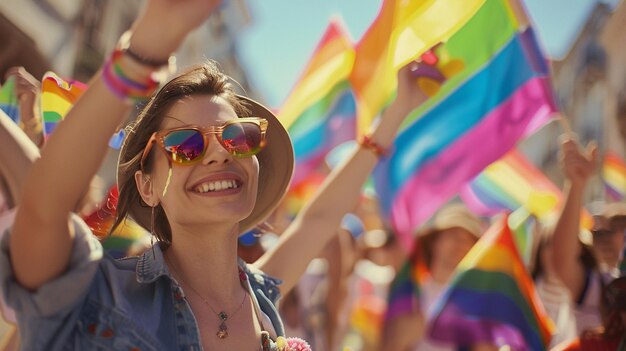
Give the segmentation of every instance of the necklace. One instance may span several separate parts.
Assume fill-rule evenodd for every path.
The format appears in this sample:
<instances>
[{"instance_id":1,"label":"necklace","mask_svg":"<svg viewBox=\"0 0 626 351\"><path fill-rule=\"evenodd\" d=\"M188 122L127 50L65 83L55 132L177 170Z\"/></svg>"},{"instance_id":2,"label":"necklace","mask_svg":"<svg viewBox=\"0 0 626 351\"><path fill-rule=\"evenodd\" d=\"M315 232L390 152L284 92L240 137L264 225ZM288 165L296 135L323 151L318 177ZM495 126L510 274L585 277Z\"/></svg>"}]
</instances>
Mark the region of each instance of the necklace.
<instances>
[{"instance_id":1,"label":"necklace","mask_svg":"<svg viewBox=\"0 0 626 351\"><path fill-rule=\"evenodd\" d=\"M226 324L228 319L235 316L239 311L242 307L246 299L247 295L247 292L244 288L244 295L242 300L238 307L229 315L224 311L217 312L205 298L192 286L183 280L182 277L175 266L171 260L168 260L171 265L173 270L183 283L191 289L211 310L217 316L220 321L219 329L215 335L220 339L225 339L228 335L228 328ZM239 278L242 283L247 279L245 272L239 267Z\"/></svg>"}]
</instances>

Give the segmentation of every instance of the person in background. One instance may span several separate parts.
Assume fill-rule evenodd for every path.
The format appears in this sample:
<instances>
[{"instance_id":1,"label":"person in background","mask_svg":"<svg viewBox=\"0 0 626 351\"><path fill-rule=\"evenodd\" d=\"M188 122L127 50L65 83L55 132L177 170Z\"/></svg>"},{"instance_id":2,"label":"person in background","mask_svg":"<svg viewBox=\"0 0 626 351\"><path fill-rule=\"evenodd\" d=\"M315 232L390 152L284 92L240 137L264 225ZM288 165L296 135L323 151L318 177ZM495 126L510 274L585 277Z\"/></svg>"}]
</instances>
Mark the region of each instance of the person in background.
<instances>
[{"instance_id":1,"label":"person in background","mask_svg":"<svg viewBox=\"0 0 626 351\"><path fill-rule=\"evenodd\" d=\"M580 222L580 214L583 207L583 198L586 185L598 168L597 146L591 142L586 148L582 148L572 137L566 137L561 146L561 159L563 171L566 179L564 186L565 201L553 233L552 257L555 273L569 291L575 304L576 333L580 335L584 330L595 328L601 325L600 305L603 287L619 274L618 264L624 245L623 220L626 214L625 207L621 205L606 205L603 215L594 217L591 248L587 247L579 240Z\"/></svg>"},{"instance_id":2,"label":"person in background","mask_svg":"<svg viewBox=\"0 0 626 351\"><path fill-rule=\"evenodd\" d=\"M573 340L576 336L576 321L573 309L574 304L570 292L561 281L555 271L553 263L553 251L552 247L554 243L552 235L553 230L553 226L543 226L538 231L537 243L534 253L534 259L531 269L531 273L538 294L549 317L554 321L556 329L555 333L552 337L550 346L554 346L568 340Z\"/></svg>"},{"instance_id":3,"label":"person in background","mask_svg":"<svg viewBox=\"0 0 626 351\"><path fill-rule=\"evenodd\" d=\"M435 216L432 226L425 230L416 240L415 250L405 265L412 268L416 266L416 260L423 260L427 274L419 285L420 293L419 301L413 301L413 306L411 310L391 318L386 318L380 350L416 351L445 350L456 350L456 346L437 343L429 340L424 335L428 321L432 314L437 301L447 286L457 266L481 236L484 229L483 223L461 204L451 204L441 209ZM474 350L485 349L490 345L474 345Z\"/></svg>"}]
</instances>

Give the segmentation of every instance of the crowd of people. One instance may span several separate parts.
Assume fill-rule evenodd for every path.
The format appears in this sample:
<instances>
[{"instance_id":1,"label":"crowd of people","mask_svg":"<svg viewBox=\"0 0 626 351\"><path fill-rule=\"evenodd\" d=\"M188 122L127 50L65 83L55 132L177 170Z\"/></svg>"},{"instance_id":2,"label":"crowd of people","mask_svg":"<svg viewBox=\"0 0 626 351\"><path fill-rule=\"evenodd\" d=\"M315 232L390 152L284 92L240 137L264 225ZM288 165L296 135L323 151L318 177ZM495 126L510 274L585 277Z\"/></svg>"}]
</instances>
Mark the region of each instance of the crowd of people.
<instances>
[{"instance_id":1,"label":"crowd of people","mask_svg":"<svg viewBox=\"0 0 626 351\"><path fill-rule=\"evenodd\" d=\"M441 343L429 337L429 324L438 301L450 283L460 262L486 231L490 218L479 218L457 201L447 205L416 235L412 252L407 252L389 227L376 220L375 200L361 195L361 188L378 161L390 147L405 116L429 98L416 83L418 69L428 63L413 61L399 71L396 97L346 160L332 171L314 194L295 215L285 211L283 197L287 193L294 166L293 148L287 131L269 109L246 97L235 94L227 77L214 62L203 62L162 83L156 74L192 29L204 21L220 1L192 0L183 1L151 0L133 25L126 42L121 42L89 83L86 91L49 138L44 138L37 102L41 83L20 66L10 69L4 78L14 78L20 110L19 125L0 111L0 232L0 300L4 319L15 325L4 337L2 346L7 350L123 349L134 350L450 350L497 350L503 346L490 343L459 345ZM626 204L609 202L593 218L590 241L580 228L585 189L598 167L598 151L593 143L583 148L570 133L561 144L564 202L556 222L540 224L535 228L533 258L528 268L543 306L556 327L550 347L554 350L626 350L626 278L620 268L625 248ZM127 127L116 170L118 194L113 232L129 218L144 228L146 239L128 257L112 258L84 219L101 205L104 187L95 175L106 153L108 140L138 101L147 101L137 118ZM392 315L388 311L389 290L401 273L420 268L421 278L413 306ZM168 27L160 22L167 15Z\"/></svg>"}]
</instances>

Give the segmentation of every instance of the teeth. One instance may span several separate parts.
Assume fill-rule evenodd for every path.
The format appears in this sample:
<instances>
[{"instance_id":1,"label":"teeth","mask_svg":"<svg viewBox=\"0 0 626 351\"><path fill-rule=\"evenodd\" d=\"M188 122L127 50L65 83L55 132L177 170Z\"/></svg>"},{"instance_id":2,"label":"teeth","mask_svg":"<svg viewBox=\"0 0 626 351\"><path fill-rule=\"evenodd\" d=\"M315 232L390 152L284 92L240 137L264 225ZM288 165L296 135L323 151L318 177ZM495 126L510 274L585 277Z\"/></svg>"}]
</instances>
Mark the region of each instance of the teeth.
<instances>
[{"instance_id":1,"label":"teeth","mask_svg":"<svg viewBox=\"0 0 626 351\"><path fill-rule=\"evenodd\" d=\"M196 192L201 193L231 189L235 189L239 187L235 180L224 180L220 181L209 182L198 185L195 189Z\"/></svg>"}]
</instances>

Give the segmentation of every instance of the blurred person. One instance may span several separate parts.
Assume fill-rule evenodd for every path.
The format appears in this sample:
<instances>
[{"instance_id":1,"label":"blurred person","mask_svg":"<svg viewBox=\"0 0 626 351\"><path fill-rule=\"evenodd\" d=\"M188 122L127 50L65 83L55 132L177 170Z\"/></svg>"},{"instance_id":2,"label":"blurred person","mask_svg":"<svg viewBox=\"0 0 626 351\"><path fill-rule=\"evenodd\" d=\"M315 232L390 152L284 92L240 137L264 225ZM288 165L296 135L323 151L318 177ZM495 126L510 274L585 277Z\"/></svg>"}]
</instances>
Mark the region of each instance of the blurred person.
<instances>
[{"instance_id":1,"label":"blurred person","mask_svg":"<svg viewBox=\"0 0 626 351\"><path fill-rule=\"evenodd\" d=\"M441 209L435 216L431 227L426 229L416 239L415 250L406 263L406 267L415 267L418 260L422 260L427 270L427 275L419 285L420 293L419 301L413 301L413 308L409 311L403 311L398 315L386 319L380 349L404 351L415 350L456 350L456 345L441 344L430 340L425 336L428 322L432 315L437 301L445 290L449 283L457 266L481 236L484 229L483 223L461 204L451 204ZM473 350L489 349L491 345L474 345Z\"/></svg>"},{"instance_id":2,"label":"blurred person","mask_svg":"<svg viewBox=\"0 0 626 351\"><path fill-rule=\"evenodd\" d=\"M564 186L565 201L560 216L554 229L552 261L555 272L569 291L575 303L574 310L576 318L576 333L580 334L584 330L597 327L602 324L600 313L600 303L603 287L619 274L618 264L624 245L623 219L626 215L622 205L607 205L603 215L594 217L591 248L587 247L579 240L580 214L583 204L584 189L590 178L594 175L598 168L597 149L595 143L591 143L584 149L570 136L563 140L561 147L561 157L562 167L566 180Z\"/></svg>"},{"instance_id":3,"label":"blurred person","mask_svg":"<svg viewBox=\"0 0 626 351\"><path fill-rule=\"evenodd\" d=\"M536 247L534 251L534 258L531 270L531 275L533 279L538 296L542 302L547 314L554 323L556 328L551 340L550 346L554 346L568 340L573 340L576 336L576 321L573 309L573 302L570 292L560 279L554 268L553 261L553 251L552 246L555 244L552 236L553 226L549 226L540 228Z\"/></svg>"},{"instance_id":4,"label":"blurred person","mask_svg":"<svg viewBox=\"0 0 626 351\"><path fill-rule=\"evenodd\" d=\"M202 0L150 0L133 26L129 43L119 45L46 144L46 152L34 165L24 183L22 200L11 232L1 241L0 275L3 294L15 311L26 350L84 349L257 349L270 350L289 343L274 305L281 293L289 293L309 263L333 237L344 214L357 204L361 187L379 159L391 145L405 116L428 99L416 84L416 72L423 63L411 62L398 72L397 96L384 112L377 126L360 142L360 146L341 167L337 168L294 220L274 248L250 266L237 259L237 236L263 221L284 195L293 169L293 151L287 132L269 110L249 99L233 94L226 77L211 62L194 67L168 82L153 97L131 128L121 149L118 171L119 198L116 225L129 216L156 236L159 241L141 256L115 261L106 256L84 222L71 213L104 157L108 140L127 113L134 99L151 97L158 85L153 73L167 63L167 59L191 30L203 23L219 2Z\"/></svg>"},{"instance_id":5,"label":"blurred person","mask_svg":"<svg viewBox=\"0 0 626 351\"><path fill-rule=\"evenodd\" d=\"M582 332L579 337L572 341L562 343L554 347L551 351L622 351L626 350L626 277L620 277L610 282L603 290L600 306L600 313L602 321L602 325L596 328L587 329Z\"/></svg>"},{"instance_id":6,"label":"blurred person","mask_svg":"<svg viewBox=\"0 0 626 351\"><path fill-rule=\"evenodd\" d=\"M285 295L280 304L280 312L283 317L287 333L302 337L309 341L313 350L334 350L338 349L348 324L349 307L352 301L350 294L352 282L351 275L357 258L356 245L356 240L363 232L363 225L359 218L352 214L347 214L342 221L336 235L326 246L318 258L311 261L295 288Z\"/></svg>"}]
</instances>

